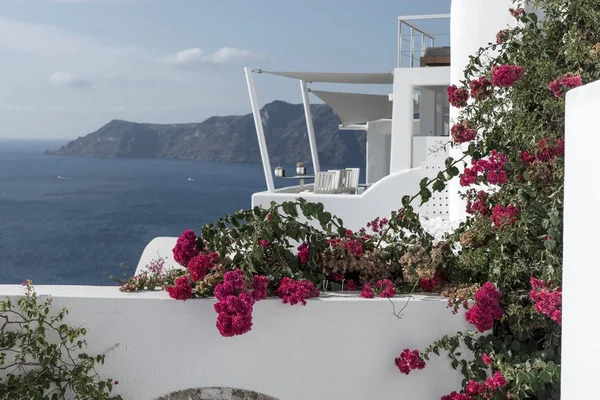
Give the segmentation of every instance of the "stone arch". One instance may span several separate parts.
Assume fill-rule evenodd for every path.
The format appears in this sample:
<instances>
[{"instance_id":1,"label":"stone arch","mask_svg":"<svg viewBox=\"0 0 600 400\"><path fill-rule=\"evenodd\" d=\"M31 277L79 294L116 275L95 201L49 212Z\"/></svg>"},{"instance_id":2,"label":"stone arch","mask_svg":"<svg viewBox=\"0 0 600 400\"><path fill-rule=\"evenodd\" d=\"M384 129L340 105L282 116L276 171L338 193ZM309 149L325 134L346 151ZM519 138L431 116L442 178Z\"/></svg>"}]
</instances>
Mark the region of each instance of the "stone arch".
<instances>
[{"instance_id":1,"label":"stone arch","mask_svg":"<svg viewBox=\"0 0 600 400\"><path fill-rule=\"evenodd\" d=\"M278 400L276 398L252 391L240 389L224 387L205 387L201 388L186 389L174 392L168 394L160 397L154 400Z\"/></svg>"}]
</instances>

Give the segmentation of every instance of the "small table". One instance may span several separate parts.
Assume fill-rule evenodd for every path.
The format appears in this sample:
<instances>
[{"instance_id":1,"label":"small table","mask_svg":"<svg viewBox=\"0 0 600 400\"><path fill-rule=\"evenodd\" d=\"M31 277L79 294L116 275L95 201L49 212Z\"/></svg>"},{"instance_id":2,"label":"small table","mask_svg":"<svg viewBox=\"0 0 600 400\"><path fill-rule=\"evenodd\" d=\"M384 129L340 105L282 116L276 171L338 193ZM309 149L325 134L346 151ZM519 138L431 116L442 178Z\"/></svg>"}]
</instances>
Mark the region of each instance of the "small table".
<instances>
[{"instance_id":1,"label":"small table","mask_svg":"<svg viewBox=\"0 0 600 400\"><path fill-rule=\"evenodd\" d=\"M307 179L315 179L315 175L313 174L303 174L305 175L286 176L282 177L278 177L278 178L287 179L295 179L299 180L299 184L301 191L304 187L304 180Z\"/></svg>"}]
</instances>

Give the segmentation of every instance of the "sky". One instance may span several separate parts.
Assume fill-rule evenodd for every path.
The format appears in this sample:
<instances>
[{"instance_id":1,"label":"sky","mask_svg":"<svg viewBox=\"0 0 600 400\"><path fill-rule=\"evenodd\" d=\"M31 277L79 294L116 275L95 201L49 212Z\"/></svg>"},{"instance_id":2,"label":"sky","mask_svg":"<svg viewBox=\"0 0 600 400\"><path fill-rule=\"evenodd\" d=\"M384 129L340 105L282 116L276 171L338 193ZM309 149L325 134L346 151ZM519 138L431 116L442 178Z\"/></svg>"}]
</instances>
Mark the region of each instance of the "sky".
<instances>
[{"instance_id":1,"label":"sky","mask_svg":"<svg viewBox=\"0 0 600 400\"><path fill-rule=\"evenodd\" d=\"M244 73L244 66L269 70L358 72L389 72L396 66L397 16L450 12L450 0L105 0L0 0L0 138L33 139L71 139L88 134L113 119L158 123L199 122L213 115L237 115L251 112ZM255 78L260 104L264 104L276 99L301 103L298 81L258 74ZM433 33L446 35L450 28L446 25L424 26Z\"/></svg>"}]
</instances>

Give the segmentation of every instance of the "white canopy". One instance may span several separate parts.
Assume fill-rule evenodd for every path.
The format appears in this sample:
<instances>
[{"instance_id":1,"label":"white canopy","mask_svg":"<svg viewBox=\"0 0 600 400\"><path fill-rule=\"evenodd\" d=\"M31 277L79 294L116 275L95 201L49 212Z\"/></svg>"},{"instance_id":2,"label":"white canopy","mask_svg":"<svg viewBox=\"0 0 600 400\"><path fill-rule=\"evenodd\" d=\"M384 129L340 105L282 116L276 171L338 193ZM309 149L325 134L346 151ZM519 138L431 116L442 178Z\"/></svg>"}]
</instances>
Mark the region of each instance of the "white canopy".
<instances>
[{"instance_id":1,"label":"white canopy","mask_svg":"<svg viewBox=\"0 0 600 400\"><path fill-rule=\"evenodd\" d=\"M360 84L393 84L393 75L391 72L387 73L344 73L298 72L292 72L272 71L256 70L253 72L262 73L266 73L306 81L304 82L333 83Z\"/></svg>"},{"instance_id":2,"label":"white canopy","mask_svg":"<svg viewBox=\"0 0 600 400\"><path fill-rule=\"evenodd\" d=\"M312 90L311 93L313 93L331 107L340 118L343 125L349 125L389 118L392 116L392 103L389 99L389 95L380 95L336 92Z\"/></svg>"}]
</instances>

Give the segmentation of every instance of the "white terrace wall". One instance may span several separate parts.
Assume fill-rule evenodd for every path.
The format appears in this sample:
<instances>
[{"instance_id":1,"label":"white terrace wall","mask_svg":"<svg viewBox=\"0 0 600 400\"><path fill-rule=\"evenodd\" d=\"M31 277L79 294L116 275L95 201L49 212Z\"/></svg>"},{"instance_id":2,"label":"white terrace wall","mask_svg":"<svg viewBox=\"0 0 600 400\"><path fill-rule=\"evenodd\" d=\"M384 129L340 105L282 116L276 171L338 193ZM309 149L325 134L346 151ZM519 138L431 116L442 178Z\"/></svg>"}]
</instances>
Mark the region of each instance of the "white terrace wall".
<instances>
[{"instance_id":1,"label":"white terrace wall","mask_svg":"<svg viewBox=\"0 0 600 400\"><path fill-rule=\"evenodd\" d=\"M598 168L598 152L600 148L600 131L597 114L600 109L600 81L569 91L566 98L566 128L564 222L563 310L562 375L561 398L568 400L575 399L598 398L597 372L597 360L600 355L600 342L597 338L597 333L600 329L600 314L596 308L600 270L598 263L598 230L600 226L600 218L597 211L600 200L600 182L597 178Z\"/></svg>"},{"instance_id":2,"label":"white terrace wall","mask_svg":"<svg viewBox=\"0 0 600 400\"><path fill-rule=\"evenodd\" d=\"M129 400L150 400L179 390L207 387L226 387L254 391L281 400L331 399L362 400L377 398L423 400L436 399L460 387L461 376L451 368L447 357L434 357L424 370L402 376L394 364L394 359L405 348L423 348L443 335L467 329L463 314L453 315L442 298L419 296L406 307L402 320L392 316L392 304L386 299L362 299L356 295L333 295L307 301L307 307L283 305L279 299L267 299L255 305L253 330L246 335L232 338L221 338L215 326L214 299L176 301L168 298L166 292L134 293L120 293L116 287L52 286L37 286L38 294L51 295L56 306L69 308L68 323L88 327L89 353L107 352L106 364L101 368L101 375L119 380L117 392ZM24 288L16 285L2 285L0 289L0 296L19 296ZM395 298L394 303L397 311L404 305L406 298Z\"/></svg>"}]
</instances>

